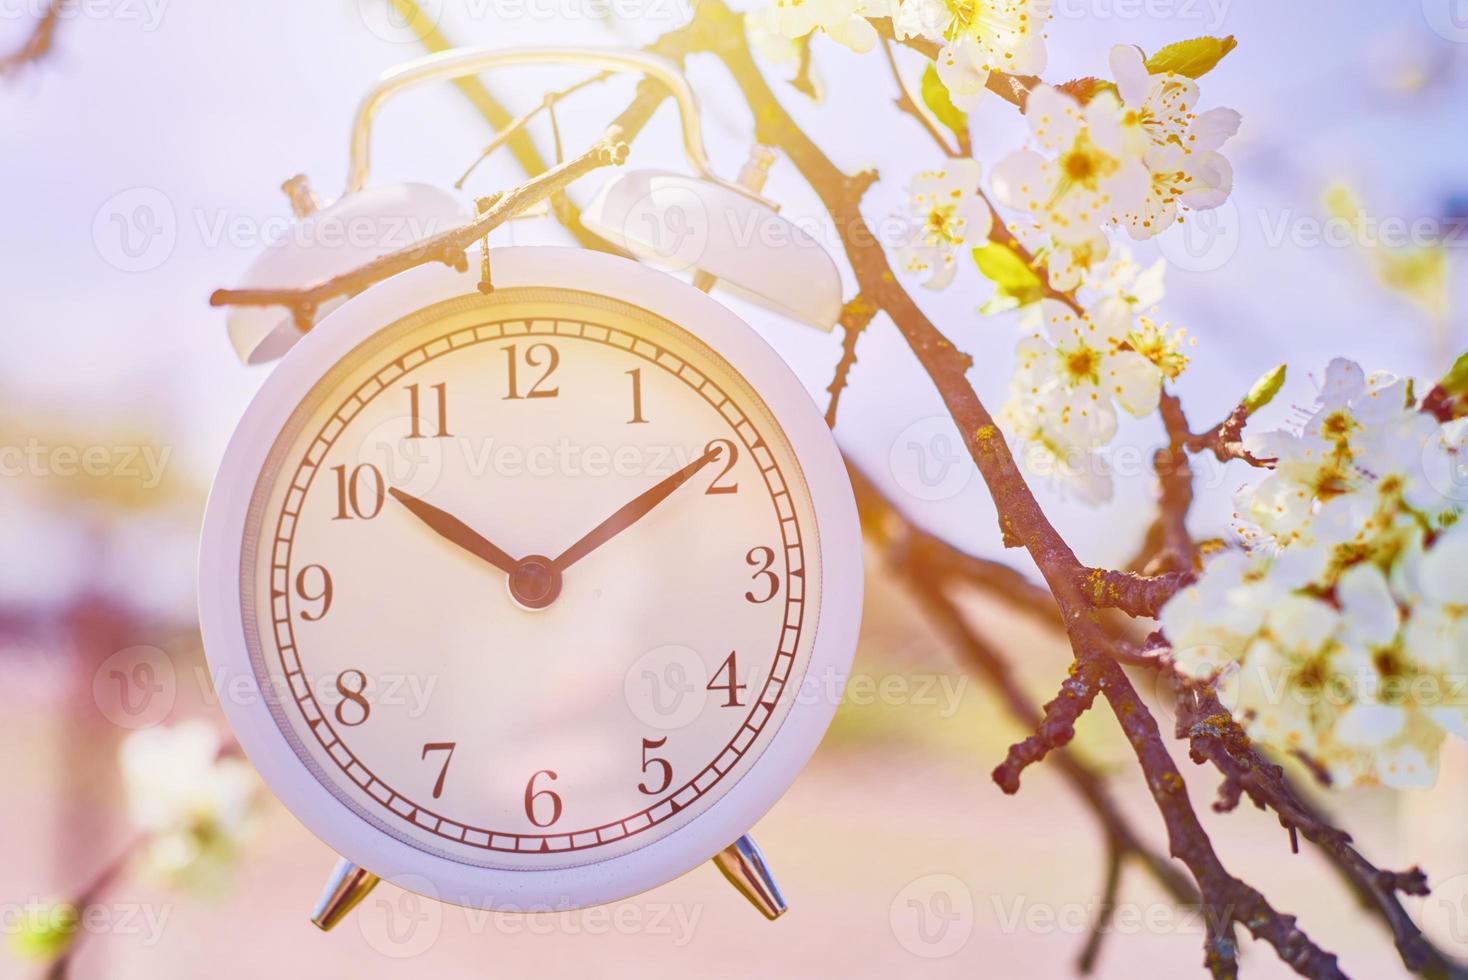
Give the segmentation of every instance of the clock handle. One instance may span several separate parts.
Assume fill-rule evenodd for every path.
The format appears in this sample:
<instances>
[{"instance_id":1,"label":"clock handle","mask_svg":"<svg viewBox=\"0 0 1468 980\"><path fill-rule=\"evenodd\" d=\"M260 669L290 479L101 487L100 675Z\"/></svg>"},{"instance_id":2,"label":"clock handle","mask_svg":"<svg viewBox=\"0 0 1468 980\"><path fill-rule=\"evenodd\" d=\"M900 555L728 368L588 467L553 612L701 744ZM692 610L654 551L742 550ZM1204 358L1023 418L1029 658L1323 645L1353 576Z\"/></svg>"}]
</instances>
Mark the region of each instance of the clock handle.
<instances>
[{"instance_id":1,"label":"clock handle","mask_svg":"<svg viewBox=\"0 0 1468 980\"><path fill-rule=\"evenodd\" d=\"M483 47L457 47L409 61L384 72L359 104L352 128L346 195L366 187L370 165L370 147L373 118L381 104L393 94L426 82L456 79L499 67L539 64L583 65L613 72L640 74L658 81L667 88L679 108L683 146L688 162L700 177L765 204L759 194L733 182L722 180L712 171L703 142L698 102L685 76L675 63L665 58L634 49L583 47Z\"/></svg>"},{"instance_id":2,"label":"clock handle","mask_svg":"<svg viewBox=\"0 0 1468 980\"><path fill-rule=\"evenodd\" d=\"M713 862L728 881L768 919L772 921L786 913L788 906L758 847L749 835L744 835L713 858Z\"/></svg>"},{"instance_id":3,"label":"clock handle","mask_svg":"<svg viewBox=\"0 0 1468 980\"><path fill-rule=\"evenodd\" d=\"M329 931L351 912L379 882L379 877L344 859L339 859L315 908L311 920L321 931Z\"/></svg>"}]
</instances>

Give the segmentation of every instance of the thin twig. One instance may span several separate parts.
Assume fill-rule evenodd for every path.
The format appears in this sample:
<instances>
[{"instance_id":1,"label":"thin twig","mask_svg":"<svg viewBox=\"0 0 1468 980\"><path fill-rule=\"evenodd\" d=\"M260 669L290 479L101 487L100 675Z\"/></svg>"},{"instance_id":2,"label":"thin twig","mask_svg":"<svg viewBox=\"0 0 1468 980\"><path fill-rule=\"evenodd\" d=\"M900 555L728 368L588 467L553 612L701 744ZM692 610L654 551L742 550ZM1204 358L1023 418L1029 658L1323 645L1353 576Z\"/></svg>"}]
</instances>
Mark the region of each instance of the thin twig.
<instances>
[{"instance_id":1,"label":"thin twig","mask_svg":"<svg viewBox=\"0 0 1468 980\"><path fill-rule=\"evenodd\" d=\"M972 584L961 562L932 563L926 559L933 552L912 542L929 537L888 501L859 469L848 463L863 526L872 529L867 538L876 545L890 567L907 586L914 602L927 614L951 642L961 662L993 687L1007 711L1020 726L1031 730L1041 723L1041 714L1014 676L1006 660L995 646L981 637L947 594L950 588ZM1073 752L1063 748L1053 755L1053 763L1098 819L1105 836L1136 861L1180 904L1196 904L1199 894L1174 862L1146 845L1108 795L1103 777Z\"/></svg>"},{"instance_id":2,"label":"thin twig","mask_svg":"<svg viewBox=\"0 0 1468 980\"><path fill-rule=\"evenodd\" d=\"M1099 664L1093 660L1073 663L1059 693L1044 706L1042 719L1029 735L1009 748L1006 758L992 771L991 778L1007 794L1014 794L1020 789L1020 776L1025 768L1044 759L1051 751L1068 745L1075 733L1075 723L1092 705L1099 690Z\"/></svg>"},{"instance_id":3,"label":"thin twig","mask_svg":"<svg viewBox=\"0 0 1468 980\"><path fill-rule=\"evenodd\" d=\"M1174 572L1151 576L1125 571L1087 567L1079 570L1083 589L1094 608L1113 608L1133 617L1155 618L1163 605L1181 589L1192 582L1196 576L1189 572Z\"/></svg>"},{"instance_id":4,"label":"thin twig","mask_svg":"<svg viewBox=\"0 0 1468 980\"><path fill-rule=\"evenodd\" d=\"M945 155L951 158L970 155L961 145L957 150L949 144L927 114L923 112L912 98L904 81L892 50L893 41L883 38L880 45L899 94L894 101L898 109L916 119Z\"/></svg>"},{"instance_id":5,"label":"thin twig","mask_svg":"<svg viewBox=\"0 0 1468 980\"><path fill-rule=\"evenodd\" d=\"M812 31L796 41L798 56L798 62L796 74L790 80L789 84L799 92L813 100L818 99L820 94L815 78L811 47L812 40L816 32Z\"/></svg>"},{"instance_id":6,"label":"thin twig","mask_svg":"<svg viewBox=\"0 0 1468 980\"><path fill-rule=\"evenodd\" d=\"M477 167L503 145L524 129L541 111L550 112L554 124L554 107L556 103L592 84L605 80L610 74L603 72L561 90L547 93L540 103L506 123L454 183L455 189L462 189L464 183ZM561 148L559 129L553 125L556 164L563 162Z\"/></svg>"},{"instance_id":7,"label":"thin twig","mask_svg":"<svg viewBox=\"0 0 1468 980\"><path fill-rule=\"evenodd\" d=\"M309 330L317 310L328 301L351 296L406 270L438 261L462 270L467 267L466 250L500 224L592 170L609 165L620 165L627 156L627 145L618 126L609 127L607 135L576 158L532 178L497 198L489 208L469 223L371 261L358 268L304 288L218 289L209 299L212 306L281 306L291 311L300 330Z\"/></svg>"},{"instance_id":8,"label":"thin twig","mask_svg":"<svg viewBox=\"0 0 1468 980\"><path fill-rule=\"evenodd\" d=\"M844 305L839 320L843 333L842 353L834 372L832 381L826 389L830 396L826 416L827 427L835 428L840 397L847 385L850 372L857 359L856 345L859 338L874 317L877 308L866 302L862 296L858 295Z\"/></svg>"},{"instance_id":9,"label":"thin twig","mask_svg":"<svg viewBox=\"0 0 1468 980\"><path fill-rule=\"evenodd\" d=\"M128 842L119 854L101 868L82 888L73 902L78 921L82 920L89 907L97 903L117 880L137 852L148 839L145 835L139 835ZM66 980L70 975L73 959L78 950L82 938L90 933L86 930L78 930L74 934L72 940L50 965L46 974L48 980Z\"/></svg>"},{"instance_id":10,"label":"thin twig","mask_svg":"<svg viewBox=\"0 0 1468 980\"><path fill-rule=\"evenodd\" d=\"M1109 931L1119 897L1125 853L1116 842L1108 839L1106 869L1101 902L1087 942L1078 958L1077 969L1082 974L1091 974L1097 962L1102 944Z\"/></svg>"},{"instance_id":11,"label":"thin twig","mask_svg":"<svg viewBox=\"0 0 1468 980\"><path fill-rule=\"evenodd\" d=\"M502 131L512 123L512 114L476 76L453 79L455 86L495 131ZM434 53L452 49L456 46L444 34L437 25L436 19L424 13L415 0L390 0L396 10L418 37L425 50ZM584 226L579 212L562 194L552 198L552 213L581 246L627 256L627 252L607 241ZM509 139L508 148L525 174L535 176L547 170L549 165L537 149L528 132L521 130Z\"/></svg>"},{"instance_id":12,"label":"thin twig","mask_svg":"<svg viewBox=\"0 0 1468 980\"><path fill-rule=\"evenodd\" d=\"M1040 79L1030 75L1016 75L998 71L989 72L986 88L1022 110L1025 106L1029 92L1040 83ZM941 49L937 43L920 37L897 38L891 18L867 18L884 40L894 40L911 49L920 52L931 60L937 60Z\"/></svg>"},{"instance_id":13,"label":"thin twig","mask_svg":"<svg viewBox=\"0 0 1468 980\"><path fill-rule=\"evenodd\" d=\"M49 0L47 7L39 16L25 39L14 51L0 58L0 77L11 73L26 65L40 62L54 47L56 30L64 7L68 0Z\"/></svg>"}]
</instances>

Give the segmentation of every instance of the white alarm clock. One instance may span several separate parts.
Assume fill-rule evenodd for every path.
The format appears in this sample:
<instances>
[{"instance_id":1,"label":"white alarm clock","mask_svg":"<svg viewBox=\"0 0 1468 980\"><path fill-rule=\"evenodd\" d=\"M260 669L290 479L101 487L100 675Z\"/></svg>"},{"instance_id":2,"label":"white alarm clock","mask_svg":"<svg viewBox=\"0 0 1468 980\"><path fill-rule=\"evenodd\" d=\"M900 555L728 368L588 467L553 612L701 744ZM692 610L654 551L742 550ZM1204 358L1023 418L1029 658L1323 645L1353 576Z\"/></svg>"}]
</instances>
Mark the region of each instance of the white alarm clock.
<instances>
[{"instance_id":1,"label":"white alarm clock","mask_svg":"<svg viewBox=\"0 0 1468 980\"><path fill-rule=\"evenodd\" d=\"M372 287L318 320L267 378L230 440L209 499L200 556L200 621L211 670L238 740L272 791L342 859L314 919L329 928L379 879L395 880L440 900L487 909L576 908L623 898L668 881L711 859L771 918L786 905L747 831L791 784L828 728L857 640L862 593L860 533L844 464L820 413L790 368L745 322L702 290L631 260L573 247L492 248L493 287L443 265L421 266Z\"/></svg>"}]
</instances>

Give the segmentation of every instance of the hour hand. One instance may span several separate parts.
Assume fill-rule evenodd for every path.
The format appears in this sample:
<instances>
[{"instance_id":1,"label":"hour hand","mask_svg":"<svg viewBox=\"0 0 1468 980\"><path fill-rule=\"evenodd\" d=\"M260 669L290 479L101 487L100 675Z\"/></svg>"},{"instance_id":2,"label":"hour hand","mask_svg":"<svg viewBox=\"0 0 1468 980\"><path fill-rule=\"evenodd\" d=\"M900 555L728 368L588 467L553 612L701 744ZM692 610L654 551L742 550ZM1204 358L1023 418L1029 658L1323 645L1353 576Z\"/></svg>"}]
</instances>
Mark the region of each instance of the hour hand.
<instances>
[{"instance_id":1,"label":"hour hand","mask_svg":"<svg viewBox=\"0 0 1468 980\"><path fill-rule=\"evenodd\" d=\"M456 517L413 496L396 488L389 488L388 493L436 533L468 552L509 574L513 572L520 563Z\"/></svg>"}]
</instances>

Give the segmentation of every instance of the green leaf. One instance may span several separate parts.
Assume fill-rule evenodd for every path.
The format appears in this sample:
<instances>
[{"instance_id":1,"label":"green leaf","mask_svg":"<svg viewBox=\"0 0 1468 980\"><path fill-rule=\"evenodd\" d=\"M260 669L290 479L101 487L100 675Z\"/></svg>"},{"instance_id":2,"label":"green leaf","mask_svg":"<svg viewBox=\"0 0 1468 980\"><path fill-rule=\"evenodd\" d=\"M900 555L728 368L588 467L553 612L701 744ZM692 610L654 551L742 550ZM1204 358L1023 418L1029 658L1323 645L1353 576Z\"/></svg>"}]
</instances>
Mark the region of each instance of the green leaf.
<instances>
[{"instance_id":1,"label":"green leaf","mask_svg":"<svg viewBox=\"0 0 1468 980\"><path fill-rule=\"evenodd\" d=\"M76 906L69 902L46 902L27 906L21 910L17 929L10 936L11 950L17 958L31 962L43 963L53 961L65 953L72 943L79 924L79 916Z\"/></svg>"},{"instance_id":2,"label":"green leaf","mask_svg":"<svg viewBox=\"0 0 1468 980\"><path fill-rule=\"evenodd\" d=\"M1170 72L1196 79L1201 77L1214 68L1238 44L1233 36L1229 35L1222 38L1208 36L1177 42L1163 48L1147 59L1146 66L1150 74L1164 74Z\"/></svg>"},{"instance_id":3,"label":"green leaf","mask_svg":"<svg viewBox=\"0 0 1468 980\"><path fill-rule=\"evenodd\" d=\"M967 116L954 105L946 87L938 76L935 66L929 61L924 71L921 83L921 98L928 109L936 119L954 133L957 138L967 130Z\"/></svg>"},{"instance_id":4,"label":"green leaf","mask_svg":"<svg viewBox=\"0 0 1468 980\"><path fill-rule=\"evenodd\" d=\"M1007 245L992 241L972 250L973 258L980 272L997 286L996 295L979 309L982 314L989 315L1028 305L1041 299L1044 294L1043 282L1039 274L1022 258Z\"/></svg>"},{"instance_id":5,"label":"green leaf","mask_svg":"<svg viewBox=\"0 0 1468 980\"><path fill-rule=\"evenodd\" d=\"M1468 394L1468 351L1459 356L1450 370L1438 383L1438 387L1442 389L1449 395L1455 397L1461 397Z\"/></svg>"},{"instance_id":6,"label":"green leaf","mask_svg":"<svg viewBox=\"0 0 1468 980\"><path fill-rule=\"evenodd\" d=\"M1281 389L1286 377L1287 364L1280 364L1262 377L1253 385L1243 401L1246 415L1250 415L1271 402Z\"/></svg>"}]
</instances>

